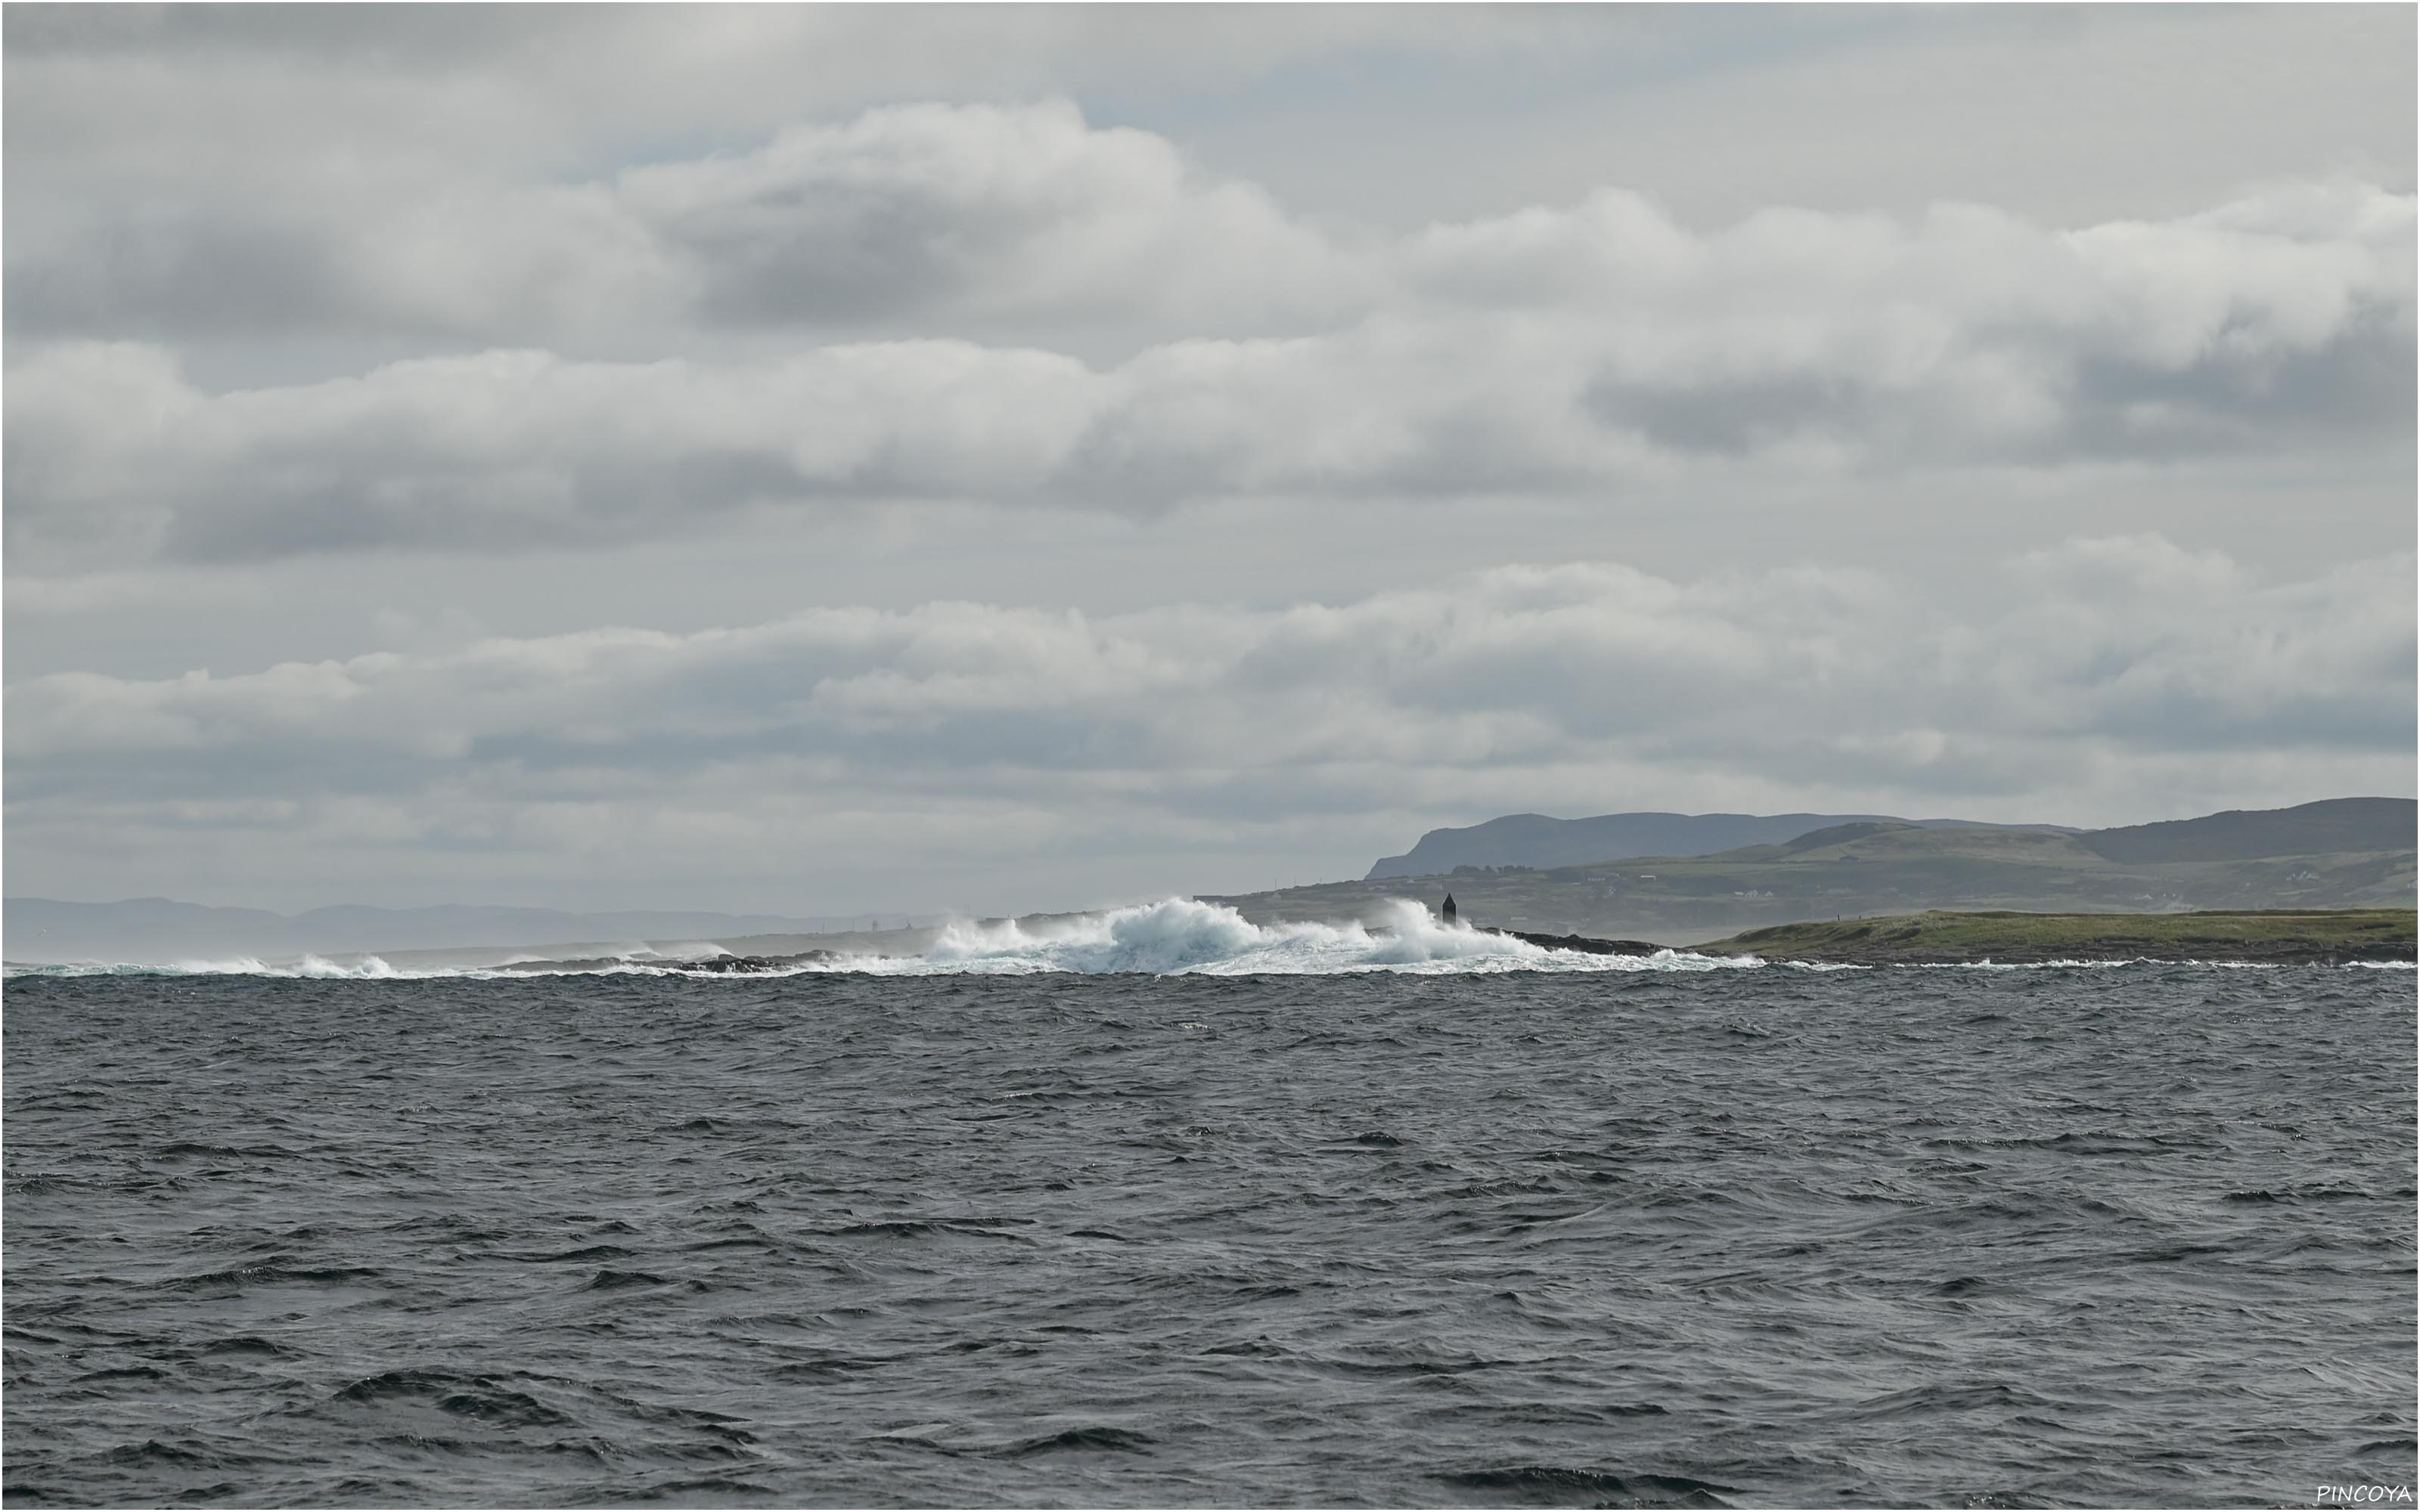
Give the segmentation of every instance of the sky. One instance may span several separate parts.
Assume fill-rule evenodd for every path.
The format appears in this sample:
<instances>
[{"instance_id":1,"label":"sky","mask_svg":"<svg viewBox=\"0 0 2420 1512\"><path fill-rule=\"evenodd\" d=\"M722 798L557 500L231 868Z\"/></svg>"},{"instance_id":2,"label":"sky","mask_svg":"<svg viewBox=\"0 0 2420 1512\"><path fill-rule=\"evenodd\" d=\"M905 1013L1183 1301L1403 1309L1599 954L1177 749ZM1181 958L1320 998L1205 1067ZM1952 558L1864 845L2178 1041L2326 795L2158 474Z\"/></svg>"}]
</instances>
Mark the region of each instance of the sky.
<instances>
[{"instance_id":1,"label":"sky","mask_svg":"<svg viewBox=\"0 0 2420 1512\"><path fill-rule=\"evenodd\" d=\"M334 903L1007 914L1355 876L1429 829L1515 811L1868 811L2096 826L2414 789L2414 9L2409 7L49 7L5 9L5 867L9 894L301 908Z\"/></svg>"}]
</instances>

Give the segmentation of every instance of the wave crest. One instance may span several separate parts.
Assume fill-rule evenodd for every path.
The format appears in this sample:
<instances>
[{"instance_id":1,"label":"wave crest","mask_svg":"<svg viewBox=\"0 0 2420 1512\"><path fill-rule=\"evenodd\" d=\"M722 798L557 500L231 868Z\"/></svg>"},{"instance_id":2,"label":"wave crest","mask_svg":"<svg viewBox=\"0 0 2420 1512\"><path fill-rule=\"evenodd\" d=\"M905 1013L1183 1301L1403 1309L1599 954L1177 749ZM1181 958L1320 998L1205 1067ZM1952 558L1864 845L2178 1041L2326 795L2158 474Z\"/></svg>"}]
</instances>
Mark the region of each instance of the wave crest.
<instances>
[{"instance_id":1,"label":"wave crest","mask_svg":"<svg viewBox=\"0 0 2420 1512\"><path fill-rule=\"evenodd\" d=\"M1460 924L1446 926L1417 901L1391 899L1373 922L1253 924L1230 905L1171 897L1151 903L1057 918L952 924L924 954L916 957L833 956L783 961L770 968L719 972L709 980L743 981L792 976L851 973L888 976L1070 974L1222 975L1328 975L1382 972L1430 975L1471 975L1511 972L1699 972L1775 967L1801 971L1866 971L1874 966L1701 955L1670 949L1641 956L1594 955L1548 948ZM631 945L613 956L558 963L518 952L489 966L399 968L374 955L346 964L313 956L274 965L248 957L157 964L6 964L0 978L196 975L365 980L447 979L523 980L532 976L704 973L686 954L718 952L722 948L703 943L665 952ZM1971 971L2098 970L2157 964L2282 969L2259 964L2220 961L2064 960L2040 963L1933 963L1890 968ZM2412 970L2411 962L2347 963L2368 969Z\"/></svg>"},{"instance_id":2,"label":"wave crest","mask_svg":"<svg viewBox=\"0 0 2420 1512\"><path fill-rule=\"evenodd\" d=\"M1391 899L1374 923L1249 922L1232 906L1172 897L1151 903L1049 920L953 924L921 957L856 956L803 961L768 972L731 973L721 980L848 972L898 976L964 974L1325 975L1381 971L1424 974L1478 974L1521 971L1712 970L1761 966L1754 958L1718 959L1666 950L1651 956L1600 956L1553 949L1462 925L1446 926L1417 902ZM562 973L529 969L546 964L521 952L488 967L397 969L375 956L348 966L309 956L297 964L269 965L255 958L182 962L168 965L8 965L8 976L230 975L340 980L520 979L535 975L655 974L682 971L686 962L642 947L606 962L566 963Z\"/></svg>"},{"instance_id":3,"label":"wave crest","mask_svg":"<svg viewBox=\"0 0 2420 1512\"><path fill-rule=\"evenodd\" d=\"M1040 972L1239 975L1334 973L1383 970L1433 974L1528 970L1716 969L1740 964L1667 951L1649 957L1590 956L1542 948L1512 937L1439 922L1419 903L1392 899L1375 924L1293 922L1255 925L1230 906L1180 898L1036 925L1017 921L950 926L924 957L857 964L857 968L898 974L954 972L1001 974Z\"/></svg>"},{"instance_id":4,"label":"wave crest","mask_svg":"<svg viewBox=\"0 0 2420 1512\"><path fill-rule=\"evenodd\" d=\"M400 972L378 956L366 956L352 964L332 962L308 953L296 962L271 964L254 957L242 956L221 959L188 959L168 963L122 963L8 964L0 974L11 979L22 976L42 977L240 976L302 980L401 980L425 973Z\"/></svg>"}]
</instances>

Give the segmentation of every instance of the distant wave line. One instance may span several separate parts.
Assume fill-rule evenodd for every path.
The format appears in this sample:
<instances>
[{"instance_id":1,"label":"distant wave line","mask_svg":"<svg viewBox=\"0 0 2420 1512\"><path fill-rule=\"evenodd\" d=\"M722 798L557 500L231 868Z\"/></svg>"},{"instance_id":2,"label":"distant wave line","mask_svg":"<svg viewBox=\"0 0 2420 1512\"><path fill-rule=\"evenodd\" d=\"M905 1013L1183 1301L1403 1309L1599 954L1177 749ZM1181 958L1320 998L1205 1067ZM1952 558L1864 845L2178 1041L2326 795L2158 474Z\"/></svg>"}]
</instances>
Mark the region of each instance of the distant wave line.
<instances>
[{"instance_id":1,"label":"distant wave line","mask_svg":"<svg viewBox=\"0 0 2420 1512\"><path fill-rule=\"evenodd\" d=\"M1558 949L1437 919L1419 902L1389 899L1376 921L1252 923L1229 904L1173 898L1029 925L1021 920L949 924L921 956L824 955L757 971L709 974L694 963L644 951L560 965L523 955L492 966L399 968L376 955L340 963L314 955L277 964L250 956L167 963L0 964L0 979L116 976L231 976L334 980L497 980L581 975L716 976L743 980L829 974L889 976L1079 974L1324 976L1377 972L1423 975L1493 975L1512 972L1682 973L1772 968L1815 971L1879 969L1972 970L2111 969L2137 964L2239 966L2247 969L2286 969L2272 964L2222 961L2152 962L2140 958L1999 964L1989 962L1866 967L1662 949L1644 955L1602 955ZM2372 969L2413 969L2410 962L2349 963Z\"/></svg>"}]
</instances>

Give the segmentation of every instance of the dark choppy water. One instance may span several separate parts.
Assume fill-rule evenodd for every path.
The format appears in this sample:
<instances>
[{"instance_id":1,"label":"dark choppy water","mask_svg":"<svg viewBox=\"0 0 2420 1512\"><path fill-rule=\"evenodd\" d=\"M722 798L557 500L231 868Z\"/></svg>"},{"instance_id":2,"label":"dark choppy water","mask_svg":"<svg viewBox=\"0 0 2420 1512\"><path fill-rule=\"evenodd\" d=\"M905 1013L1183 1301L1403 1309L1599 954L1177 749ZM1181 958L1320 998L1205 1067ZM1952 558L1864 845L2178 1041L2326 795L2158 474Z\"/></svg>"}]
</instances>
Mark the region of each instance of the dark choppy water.
<instances>
[{"instance_id":1,"label":"dark choppy water","mask_svg":"<svg viewBox=\"0 0 2420 1512\"><path fill-rule=\"evenodd\" d=\"M17 979L6 990L6 1494L8 1503L1623 1504L2308 1503L2318 1484L2414 1481L2413 976L2404 971L2134 966L2102 970L1662 973L1617 976L428 980L365 982L216 978Z\"/></svg>"}]
</instances>

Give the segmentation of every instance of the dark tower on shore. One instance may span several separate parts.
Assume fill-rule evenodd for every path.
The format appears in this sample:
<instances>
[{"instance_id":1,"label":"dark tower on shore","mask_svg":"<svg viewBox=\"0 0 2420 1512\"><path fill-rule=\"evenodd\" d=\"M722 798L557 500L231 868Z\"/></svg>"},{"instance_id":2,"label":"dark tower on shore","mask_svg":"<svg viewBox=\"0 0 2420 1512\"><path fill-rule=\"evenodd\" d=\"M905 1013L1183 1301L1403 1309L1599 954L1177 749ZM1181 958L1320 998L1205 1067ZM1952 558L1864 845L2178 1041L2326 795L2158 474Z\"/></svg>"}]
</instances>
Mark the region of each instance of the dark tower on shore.
<instances>
[{"instance_id":1,"label":"dark tower on shore","mask_svg":"<svg viewBox=\"0 0 2420 1512\"><path fill-rule=\"evenodd\" d=\"M1446 895L1442 907L1442 918L1449 925L1455 923L1458 918L1457 905L1450 892Z\"/></svg>"}]
</instances>

